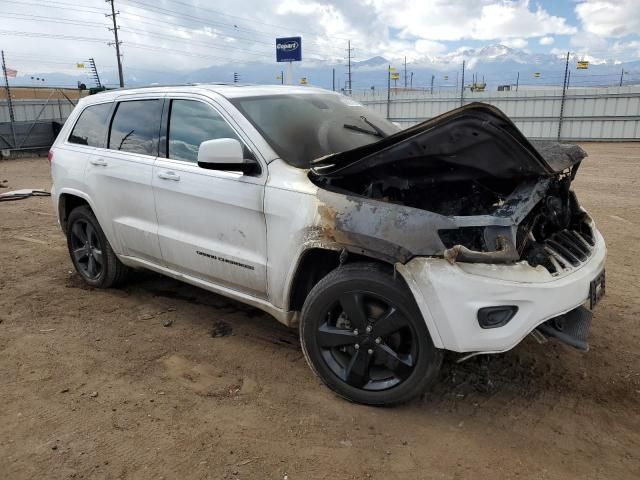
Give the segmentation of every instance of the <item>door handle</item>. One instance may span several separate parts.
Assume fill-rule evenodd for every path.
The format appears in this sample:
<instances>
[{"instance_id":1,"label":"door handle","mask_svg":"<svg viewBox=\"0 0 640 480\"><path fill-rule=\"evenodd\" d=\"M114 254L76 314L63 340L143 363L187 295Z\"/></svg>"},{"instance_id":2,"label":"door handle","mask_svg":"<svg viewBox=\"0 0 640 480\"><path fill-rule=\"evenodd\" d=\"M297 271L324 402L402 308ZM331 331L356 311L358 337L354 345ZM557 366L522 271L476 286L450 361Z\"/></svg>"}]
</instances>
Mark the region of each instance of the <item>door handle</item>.
<instances>
[{"instance_id":1,"label":"door handle","mask_svg":"<svg viewBox=\"0 0 640 480\"><path fill-rule=\"evenodd\" d=\"M165 180L179 181L180 180L180 176L173 172L169 171L164 171L166 172L160 172L158 173L158 177Z\"/></svg>"},{"instance_id":2,"label":"door handle","mask_svg":"<svg viewBox=\"0 0 640 480\"><path fill-rule=\"evenodd\" d=\"M98 158L93 158L89 160L91 164L97 166L107 166L108 164L104 159Z\"/></svg>"}]
</instances>

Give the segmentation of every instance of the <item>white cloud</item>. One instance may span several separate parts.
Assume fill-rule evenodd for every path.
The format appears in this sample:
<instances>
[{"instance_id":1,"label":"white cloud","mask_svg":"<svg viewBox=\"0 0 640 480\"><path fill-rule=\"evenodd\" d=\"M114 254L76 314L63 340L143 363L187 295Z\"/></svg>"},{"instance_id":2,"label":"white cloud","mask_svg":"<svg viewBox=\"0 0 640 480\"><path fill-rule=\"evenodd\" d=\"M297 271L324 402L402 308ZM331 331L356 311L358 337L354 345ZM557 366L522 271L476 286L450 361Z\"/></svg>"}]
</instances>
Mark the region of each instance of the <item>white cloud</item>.
<instances>
[{"instance_id":1,"label":"white cloud","mask_svg":"<svg viewBox=\"0 0 640 480\"><path fill-rule=\"evenodd\" d=\"M550 36L544 36L539 39L539 44L542 45L550 45L554 43L554 37Z\"/></svg>"},{"instance_id":2,"label":"white cloud","mask_svg":"<svg viewBox=\"0 0 640 480\"><path fill-rule=\"evenodd\" d=\"M613 55L616 60L619 59L631 56L636 58L640 58L640 41L636 40L626 42L620 42L618 41L613 44L610 49L610 54Z\"/></svg>"},{"instance_id":3,"label":"white cloud","mask_svg":"<svg viewBox=\"0 0 640 480\"><path fill-rule=\"evenodd\" d=\"M576 28L567 24L566 18L551 15L539 5L533 8L529 0L479 0L475 2L464 0L371 0L371 4L390 26L404 30L417 37L441 41L466 39L481 40L493 40L503 38L523 38L556 34L572 34L576 32Z\"/></svg>"},{"instance_id":4,"label":"white cloud","mask_svg":"<svg viewBox=\"0 0 640 480\"><path fill-rule=\"evenodd\" d=\"M621 37L627 35L637 34L640 30L640 0L584 0L577 4L575 8L576 15L582 24L582 29L587 32L601 36L614 37Z\"/></svg>"},{"instance_id":5,"label":"white cloud","mask_svg":"<svg viewBox=\"0 0 640 480\"><path fill-rule=\"evenodd\" d=\"M605 37L589 32L581 31L571 37L570 42L571 46L575 47L576 50L580 52L592 52L597 53L606 52L609 47L609 43Z\"/></svg>"}]
</instances>

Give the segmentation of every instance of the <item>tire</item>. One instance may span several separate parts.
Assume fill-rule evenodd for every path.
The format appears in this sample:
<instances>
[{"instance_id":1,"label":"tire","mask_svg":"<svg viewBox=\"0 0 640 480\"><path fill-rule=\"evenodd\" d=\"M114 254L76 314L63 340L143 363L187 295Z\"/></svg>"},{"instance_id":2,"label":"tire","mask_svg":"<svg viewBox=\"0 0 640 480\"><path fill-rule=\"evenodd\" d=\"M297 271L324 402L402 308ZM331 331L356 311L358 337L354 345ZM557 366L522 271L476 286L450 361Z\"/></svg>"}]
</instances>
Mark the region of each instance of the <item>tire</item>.
<instances>
[{"instance_id":1,"label":"tire","mask_svg":"<svg viewBox=\"0 0 640 480\"><path fill-rule=\"evenodd\" d=\"M389 406L406 402L423 393L436 379L442 362L443 352L435 347L415 300L402 279L394 277L390 268L374 263L352 263L332 271L313 287L306 300L301 313L300 330L301 345L307 362L315 373L330 389L349 401L376 406Z\"/></svg>"},{"instance_id":2,"label":"tire","mask_svg":"<svg viewBox=\"0 0 640 480\"><path fill-rule=\"evenodd\" d=\"M67 245L72 262L76 270L88 285L97 288L109 288L121 284L125 279L128 273L128 268L119 261L104 234L94 214L88 206L81 206L74 209L69 215L67 225Z\"/></svg>"}]
</instances>

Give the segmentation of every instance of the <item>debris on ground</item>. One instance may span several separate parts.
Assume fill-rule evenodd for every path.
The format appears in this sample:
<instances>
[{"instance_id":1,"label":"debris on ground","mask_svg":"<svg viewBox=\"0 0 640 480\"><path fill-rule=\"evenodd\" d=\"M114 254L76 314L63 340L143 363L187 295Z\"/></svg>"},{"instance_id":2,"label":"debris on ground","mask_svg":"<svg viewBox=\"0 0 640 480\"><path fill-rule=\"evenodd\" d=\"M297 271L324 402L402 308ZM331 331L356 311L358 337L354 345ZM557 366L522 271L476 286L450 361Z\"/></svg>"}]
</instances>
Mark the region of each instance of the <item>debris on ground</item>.
<instances>
[{"instance_id":1,"label":"debris on ground","mask_svg":"<svg viewBox=\"0 0 640 480\"><path fill-rule=\"evenodd\" d=\"M230 335L232 332L232 327L227 323L221 320L217 320L214 324L210 333L212 337L222 337Z\"/></svg>"},{"instance_id":2,"label":"debris on ground","mask_svg":"<svg viewBox=\"0 0 640 480\"><path fill-rule=\"evenodd\" d=\"M173 319L169 318L165 318L167 319L164 319L163 324L164 327L170 327L173 323Z\"/></svg>"},{"instance_id":3,"label":"debris on ground","mask_svg":"<svg viewBox=\"0 0 640 480\"><path fill-rule=\"evenodd\" d=\"M19 200L33 196L50 196L50 193L42 189L21 189L0 194L0 202L4 201L8 201Z\"/></svg>"}]
</instances>

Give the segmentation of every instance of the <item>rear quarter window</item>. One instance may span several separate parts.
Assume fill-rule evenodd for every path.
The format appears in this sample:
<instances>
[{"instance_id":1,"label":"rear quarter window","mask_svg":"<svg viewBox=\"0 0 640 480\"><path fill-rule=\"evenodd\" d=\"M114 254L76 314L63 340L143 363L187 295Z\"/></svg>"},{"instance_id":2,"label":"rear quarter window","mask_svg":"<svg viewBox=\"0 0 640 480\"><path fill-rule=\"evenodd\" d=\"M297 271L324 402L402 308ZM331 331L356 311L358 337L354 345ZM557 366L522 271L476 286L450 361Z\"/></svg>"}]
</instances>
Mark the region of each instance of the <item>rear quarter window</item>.
<instances>
[{"instance_id":1,"label":"rear quarter window","mask_svg":"<svg viewBox=\"0 0 640 480\"><path fill-rule=\"evenodd\" d=\"M76 144L94 147L103 147L104 145L110 112L112 103L105 103L103 104L92 105L85 108L80 115L68 139L68 142Z\"/></svg>"}]
</instances>

